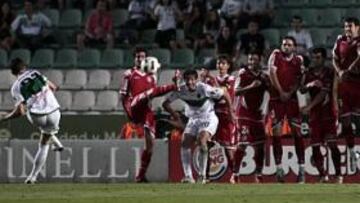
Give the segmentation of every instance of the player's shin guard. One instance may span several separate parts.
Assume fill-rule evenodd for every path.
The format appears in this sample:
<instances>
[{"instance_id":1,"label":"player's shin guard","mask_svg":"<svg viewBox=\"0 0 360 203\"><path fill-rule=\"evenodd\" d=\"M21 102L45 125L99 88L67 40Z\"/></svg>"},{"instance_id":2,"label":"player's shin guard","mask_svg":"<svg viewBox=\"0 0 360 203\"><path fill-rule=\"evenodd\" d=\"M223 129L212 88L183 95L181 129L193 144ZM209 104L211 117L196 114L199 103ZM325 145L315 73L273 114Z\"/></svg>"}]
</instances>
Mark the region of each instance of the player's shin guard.
<instances>
[{"instance_id":1,"label":"player's shin guard","mask_svg":"<svg viewBox=\"0 0 360 203\"><path fill-rule=\"evenodd\" d=\"M208 161L208 149L206 145L200 147L199 159L199 163L200 175L204 178L206 178L206 173Z\"/></svg>"},{"instance_id":2,"label":"player's shin guard","mask_svg":"<svg viewBox=\"0 0 360 203\"><path fill-rule=\"evenodd\" d=\"M142 152L141 159L141 165L137 176L136 179L139 182L143 182L145 179L145 175L151 160L152 154L153 153L147 150L145 150Z\"/></svg>"},{"instance_id":3,"label":"player's shin guard","mask_svg":"<svg viewBox=\"0 0 360 203\"><path fill-rule=\"evenodd\" d=\"M282 162L283 149L282 148L282 141L280 136L273 136L273 151L275 160L275 164L278 165L280 165Z\"/></svg>"},{"instance_id":4,"label":"player's shin guard","mask_svg":"<svg viewBox=\"0 0 360 203\"><path fill-rule=\"evenodd\" d=\"M323 169L324 161L324 160L320 150L320 145L317 145L312 147L313 153L313 159L316 167L319 173L320 178L321 177L325 176L324 167Z\"/></svg>"},{"instance_id":5,"label":"player's shin guard","mask_svg":"<svg viewBox=\"0 0 360 203\"><path fill-rule=\"evenodd\" d=\"M191 150L192 149L188 148L181 147L181 158L183 170L184 174L186 178L193 179L192 169L191 168Z\"/></svg>"},{"instance_id":6,"label":"player's shin guard","mask_svg":"<svg viewBox=\"0 0 360 203\"><path fill-rule=\"evenodd\" d=\"M49 147L49 145L47 144L39 144L39 147L34 159L33 166L32 170L28 178L29 180L33 180L35 181L43 166L46 161L48 153Z\"/></svg>"},{"instance_id":7,"label":"player's shin guard","mask_svg":"<svg viewBox=\"0 0 360 203\"><path fill-rule=\"evenodd\" d=\"M295 138L295 149L298 160L298 163L301 165L305 164L304 163L305 151L305 147L304 138L300 136L296 135Z\"/></svg>"}]
</instances>

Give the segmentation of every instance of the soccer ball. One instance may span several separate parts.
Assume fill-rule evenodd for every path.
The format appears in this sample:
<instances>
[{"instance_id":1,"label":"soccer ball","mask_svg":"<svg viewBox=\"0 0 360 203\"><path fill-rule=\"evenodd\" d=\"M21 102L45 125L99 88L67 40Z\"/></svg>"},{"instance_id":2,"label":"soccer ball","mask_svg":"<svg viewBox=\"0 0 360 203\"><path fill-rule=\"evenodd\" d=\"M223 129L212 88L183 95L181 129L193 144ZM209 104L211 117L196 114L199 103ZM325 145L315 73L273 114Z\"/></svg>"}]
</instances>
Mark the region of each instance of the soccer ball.
<instances>
[{"instance_id":1,"label":"soccer ball","mask_svg":"<svg viewBox=\"0 0 360 203\"><path fill-rule=\"evenodd\" d=\"M156 74L159 69L160 69L161 65L157 58L155 57L150 56L148 57L147 57L142 61L140 66L142 71L147 73L151 73Z\"/></svg>"}]
</instances>

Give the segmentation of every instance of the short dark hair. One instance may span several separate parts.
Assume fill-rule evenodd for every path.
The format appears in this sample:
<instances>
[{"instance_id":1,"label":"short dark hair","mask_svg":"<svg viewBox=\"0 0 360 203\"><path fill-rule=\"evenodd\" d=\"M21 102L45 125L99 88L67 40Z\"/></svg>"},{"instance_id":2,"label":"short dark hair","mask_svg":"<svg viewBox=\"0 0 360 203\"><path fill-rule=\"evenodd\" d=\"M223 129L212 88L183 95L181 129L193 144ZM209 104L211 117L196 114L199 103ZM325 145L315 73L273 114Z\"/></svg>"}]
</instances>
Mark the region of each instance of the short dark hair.
<instances>
[{"instance_id":1,"label":"short dark hair","mask_svg":"<svg viewBox=\"0 0 360 203\"><path fill-rule=\"evenodd\" d=\"M190 76L195 76L196 80L198 78L198 74L196 70L194 69L187 69L183 74L183 78L185 79L189 77Z\"/></svg>"},{"instance_id":2,"label":"short dark hair","mask_svg":"<svg viewBox=\"0 0 360 203\"><path fill-rule=\"evenodd\" d=\"M231 73L233 70L233 64L231 59L229 55L225 54L221 54L217 56L217 60L222 61L224 60L225 61L229 64L229 68L228 72Z\"/></svg>"},{"instance_id":3,"label":"short dark hair","mask_svg":"<svg viewBox=\"0 0 360 203\"><path fill-rule=\"evenodd\" d=\"M262 57L262 53L260 51L256 50L253 50L249 51L247 55L257 55L259 58L260 60Z\"/></svg>"},{"instance_id":4,"label":"short dark hair","mask_svg":"<svg viewBox=\"0 0 360 203\"><path fill-rule=\"evenodd\" d=\"M320 53L323 58L326 59L327 55L327 52L325 48L321 47L317 47L313 49L312 52L313 54L317 54Z\"/></svg>"},{"instance_id":5,"label":"short dark hair","mask_svg":"<svg viewBox=\"0 0 360 203\"><path fill-rule=\"evenodd\" d=\"M292 18L292 20L299 20L300 22L304 22L303 21L302 17L298 15L294 15Z\"/></svg>"},{"instance_id":6,"label":"short dark hair","mask_svg":"<svg viewBox=\"0 0 360 203\"><path fill-rule=\"evenodd\" d=\"M297 43L295 38L291 36L286 36L281 39L283 40L291 40L294 44L294 46L297 46Z\"/></svg>"},{"instance_id":7,"label":"short dark hair","mask_svg":"<svg viewBox=\"0 0 360 203\"><path fill-rule=\"evenodd\" d=\"M144 52L146 55L147 57L147 50L145 48L141 47L136 47L133 52L133 56L134 56L138 53L140 52Z\"/></svg>"},{"instance_id":8,"label":"short dark hair","mask_svg":"<svg viewBox=\"0 0 360 203\"><path fill-rule=\"evenodd\" d=\"M16 76L17 75L25 68L24 66L25 64L23 60L19 58L14 58L16 59L12 59L9 65L9 69L11 69L11 73Z\"/></svg>"},{"instance_id":9,"label":"short dark hair","mask_svg":"<svg viewBox=\"0 0 360 203\"><path fill-rule=\"evenodd\" d=\"M345 19L345 22L350 23L354 23L355 26L359 26L360 24L359 19L355 17L349 17Z\"/></svg>"}]
</instances>

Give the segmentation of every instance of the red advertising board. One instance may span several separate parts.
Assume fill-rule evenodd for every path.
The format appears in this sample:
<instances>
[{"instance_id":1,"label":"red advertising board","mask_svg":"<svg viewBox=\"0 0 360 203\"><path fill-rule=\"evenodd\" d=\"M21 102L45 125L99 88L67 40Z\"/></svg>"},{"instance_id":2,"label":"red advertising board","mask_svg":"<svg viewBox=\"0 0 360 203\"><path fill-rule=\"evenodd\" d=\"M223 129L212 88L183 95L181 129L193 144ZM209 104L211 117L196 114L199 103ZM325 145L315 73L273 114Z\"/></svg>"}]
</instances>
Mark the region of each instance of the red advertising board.
<instances>
[{"instance_id":1,"label":"red advertising board","mask_svg":"<svg viewBox=\"0 0 360 203\"><path fill-rule=\"evenodd\" d=\"M216 147L210 150L210 168L209 177L212 182L228 182L231 174L229 170L223 147ZM283 158L282 165L286 175L285 177L285 181L291 183L295 183L298 171L298 164L292 139L283 139ZM181 141L179 140L170 141L169 150L169 180L172 182L179 182L183 176L180 153ZM351 171L348 151L344 142L342 140L338 142L341 154L341 169L345 183L360 183L360 173L355 171ZM254 152L252 147L250 145L246 150L246 154L241 165L240 172L240 181L245 183L250 183L254 182L255 163L253 159ZM276 182L275 174L276 170L271 143L271 138L269 138L266 143L264 167L263 170L263 182ZM311 162L312 150L308 140L306 140L305 159L306 183L317 182L318 171ZM335 172L331 159L329 159L330 154L328 152L326 147L322 147L322 153L324 157L324 167L328 172L331 181L335 181L333 176ZM193 148L193 159L192 163L193 173L196 179L197 171L197 148ZM355 150L360 151L360 138L356 138ZM357 171L360 171L360 159L357 164Z\"/></svg>"}]
</instances>

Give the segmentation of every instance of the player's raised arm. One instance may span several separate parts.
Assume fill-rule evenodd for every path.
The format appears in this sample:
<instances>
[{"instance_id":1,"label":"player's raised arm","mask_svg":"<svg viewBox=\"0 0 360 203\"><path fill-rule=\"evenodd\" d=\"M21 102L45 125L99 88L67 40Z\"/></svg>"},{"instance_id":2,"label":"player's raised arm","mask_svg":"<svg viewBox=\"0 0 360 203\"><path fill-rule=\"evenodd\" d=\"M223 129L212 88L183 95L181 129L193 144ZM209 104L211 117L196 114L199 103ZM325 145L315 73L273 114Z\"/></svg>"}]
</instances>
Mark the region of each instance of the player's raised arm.
<instances>
[{"instance_id":1,"label":"player's raised arm","mask_svg":"<svg viewBox=\"0 0 360 203\"><path fill-rule=\"evenodd\" d=\"M336 71L340 78L343 73L343 72L340 68L340 63L338 42L339 40L339 39L343 36L339 35L336 42L335 43L332 54L333 55L332 57L332 61L333 67L334 67Z\"/></svg>"}]
</instances>

